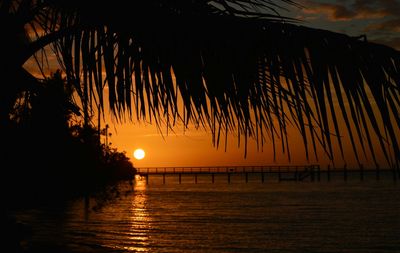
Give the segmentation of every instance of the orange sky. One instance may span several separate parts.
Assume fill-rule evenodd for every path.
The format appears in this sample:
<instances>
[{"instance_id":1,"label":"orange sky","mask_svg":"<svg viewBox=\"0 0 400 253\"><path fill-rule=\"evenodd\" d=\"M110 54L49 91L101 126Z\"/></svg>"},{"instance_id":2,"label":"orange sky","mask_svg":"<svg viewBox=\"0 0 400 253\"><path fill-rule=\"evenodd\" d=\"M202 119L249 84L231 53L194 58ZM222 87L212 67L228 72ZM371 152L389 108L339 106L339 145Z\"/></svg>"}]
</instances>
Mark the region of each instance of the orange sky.
<instances>
[{"instance_id":1,"label":"orange sky","mask_svg":"<svg viewBox=\"0 0 400 253\"><path fill-rule=\"evenodd\" d=\"M257 165L274 163L271 143L267 143L264 147L264 152L258 151L254 140L249 141L247 159L244 158L244 147L237 148L237 138L230 134L228 148L225 153L223 143L219 149L213 147L211 134L204 131L191 129L184 134L182 129L176 129L175 134L171 134L163 139L154 125L134 123L123 125L114 125L112 141L114 146L126 151L130 157L135 148L141 147L146 151L147 155L145 159L137 161L132 158L132 162L138 167L151 166L230 165ZM400 37L398 32L400 28L400 1L381 1L377 0L367 1L352 0L348 1L336 0L301 0L300 3L307 7L302 9L293 9L284 15L291 15L305 21L303 25L336 31L354 36L366 34L370 40L386 44L400 49ZM305 158L303 145L298 133L293 130L289 130L292 159L292 164L302 164L307 162ZM344 151L348 166L356 166L349 139L344 136ZM366 167L374 167L370 154L367 152L368 161L360 152L361 162ZM287 156L281 153L279 145L277 151L277 163L288 164ZM320 160L311 159L310 163L319 163L325 167L329 162L326 156L319 154ZM340 155L337 143L335 143L337 157L335 161L337 166L342 166L344 162ZM379 161L384 165L385 163L382 154L378 152L377 156ZM347 134L347 130L342 127L342 134ZM309 158L315 158L311 154Z\"/></svg>"},{"instance_id":2,"label":"orange sky","mask_svg":"<svg viewBox=\"0 0 400 253\"><path fill-rule=\"evenodd\" d=\"M113 147L117 147L120 150L126 151L134 165L138 167L177 166L199 166L222 165L259 165L282 164L289 164L286 154L282 153L280 145L277 145L277 158L275 163L273 157L273 148L270 142L264 144L263 151L257 150L257 146L255 140L250 139L248 143L248 151L246 159L244 156L244 151L243 138L239 148L237 138L234 134L230 134L228 138L227 152L225 150L223 141L218 149L212 145L212 134L204 130L191 129L184 131L182 127L178 127L174 128L174 132L167 135L165 130L162 135L156 126L140 122L132 122L134 123L115 124L110 124L110 131L112 134L110 141ZM292 164L303 164L308 163L305 158L304 147L301 138L294 128L289 129L289 136ZM346 160L349 167L357 165L352 152L348 138L344 138L344 145ZM319 154L319 161L315 160L311 150L309 163L319 164L325 167L329 164L329 160L321 151ZM147 156L142 160L137 160L133 158L133 151L137 148L141 148L145 150ZM344 162L340 155L337 143L334 142L337 156L335 162L337 167L343 166ZM364 158L361 160L365 167L372 168L373 164L372 159L368 160ZM385 163L380 153L380 162ZM112 122L109 117L108 122ZM346 129L342 129L344 134Z\"/></svg>"},{"instance_id":3,"label":"orange sky","mask_svg":"<svg viewBox=\"0 0 400 253\"><path fill-rule=\"evenodd\" d=\"M175 133L170 133L163 138L156 126L142 122L137 122L121 124L114 124L109 114L105 116L110 127L112 147L116 147L121 151L126 151L136 167L159 166L191 166L224 165L265 165L274 164L272 146L269 142L265 144L263 152L257 150L255 140L249 140L247 158L244 158L244 145L237 147L237 139L233 134L229 135L227 151L225 153L223 141L218 149L212 145L212 135L203 130L190 129L185 131L180 127L175 128ZM377 41L385 42L389 45L398 46L395 42L399 41L398 33L387 34L393 26L384 26L386 33L383 35L383 25L390 20L400 20L399 15L394 11L400 4L389 5L387 1L373 1L379 7L373 8L365 3L363 4L359 1L351 1L347 2L330 0L318 1L304 0L304 5L309 8L292 13L299 18L306 21L306 25L357 35L367 33ZM293 129L289 131L292 159L292 164L303 164L307 162L305 158L303 145L298 134ZM344 143L348 166L356 166L349 141L347 138ZM133 151L137 148L144 148L147 157L140 161L133 159ZM277 164L289 164L286 155L281 153L281 147L277 146ZM320 161L313 159L309 163L317 163L325 166L329 163L327 157L319 153ZM343 166L343 161L337 151L336 166ZM367 167L373 167L372 158L368 161L364 160L360 161ZM25 65L31 72L37 71L32 66L32 60ZM56 65L49 66L49 72L57 69ZM384 161L379 153L379 161ZM400 22L394 28L400 28ZM363 11L356 13L356 8ZM346 129L342 129L342 133L346 133ZM56 60L50 56L50 61ZM372 24L376 24L376 30ZM315 158L311 154L309 158Z\"/></svg>"},{"instance_id":4,"label":"orange sky","mask_svg":"<svg viewBox=\"0 0 400 253\"><path fill-rule=\"evenodd\" d=\"M238 148L237 139L233 134L229 135L227 150L225 153L224 143L221 143L219 148L214 147L212 143L212 135L203 130L190 130L183 131L182 127L176 127L174 133L165 134L161 134L158 129L154 125L139 123L120 124L113 125L111 141L113 146L126 151L131 158L133 151L137 148L143 148L146 152L146 157L142 160L138 161L133 158L131 159L135 166L141 167L154 166L198 166L221 165L261 165L273 163L273 155L272 146L268 145L264 145L264 151L257 151L257 146L254 140L249 141L247 158L244 158L244 145ZM295 158L293 162L298 163L303 163L306 161L301 157L304 152L300 150L293 151ZM278 151L278 162L287 164L286 156Z\"/></svg>"},{"instance_id":5,"label":"orange sky","mask_svg":"<svg viewBox=\"0 0 400 253\"><path fill-rule=\"evenodd\" d=\"M150 123L133 121L134 122L117 123L112 118L107 108L108 103L106 100L106 110L105 121L102 121L102 128L108 123L110 127L109 132L113 134L108 141L112 143L111 146L127 153L135 167L183 166L193 166L256 165L289 164L286 154L283 154L281 146L277 144L276 153L276 162L273 158L273 147L271 142L267 140L262 149L257 150L257 145L255 140L249 138L247 157L243 157L245 153L243 139L242 137L241 146L238 146L238 137L233 133L228 135L228 144L226 152L223 139L219 148L213 146L211 132L203 129L196 130L194 126L189 125L189 129L184 130L182 126L178 126L167 133L165 125L162 134L156 125ZM321 151L318 153L319 161L316 160L310 147L310 156L310 161L306 160L304 148L300 134L293 128L289 128L288 131L291 156L291 164L304 164L308 163L319 164L325 168L330 162L326 155ZM347 163L349 167L356 167L357 163L355 160L349 139L344 136L344 151ZM141 148L145 150L147 156L142 160L137 160L133 157L133 153L136 148ZM343 166L344 162L340 155L339 149L337 144L334 140L334 145L336 152L336 156L335 163L336 167ZM374 168L372 159L366 160L363 155L361 162L366 168ZM32 73L38 73L31 60L24 66ZM58 67L55 63L48 68L48 73L54 72ZM385 164L382 154L378 154L378 160ZM342 134L347 134L346 128L342 127ZM96 118L92 121L97 122ZM275 141L280 142L279 138Z\"/></svg>"}]
</instances>

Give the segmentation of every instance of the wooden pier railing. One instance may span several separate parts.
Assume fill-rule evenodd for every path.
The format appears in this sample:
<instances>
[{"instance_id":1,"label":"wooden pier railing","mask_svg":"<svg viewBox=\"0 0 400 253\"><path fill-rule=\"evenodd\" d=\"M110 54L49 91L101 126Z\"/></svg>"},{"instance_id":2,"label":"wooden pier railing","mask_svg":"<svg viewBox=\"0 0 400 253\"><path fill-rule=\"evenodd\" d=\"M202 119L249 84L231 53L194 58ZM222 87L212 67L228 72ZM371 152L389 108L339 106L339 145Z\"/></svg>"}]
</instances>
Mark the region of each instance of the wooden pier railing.
<instances>
[{"instance_id":1,"label":"wooden pier railing","mask_svg":"<svg viewBox=\"0 0 400 253\"><path fill-rule=\"evenodd\" d=\"M190 174L194 175L195 183L197 183L197 175L211 175L212 182L214 183L215 179L215 175L219 175L223 174L227 175L227 180L229 184L231 181L231 175L236 174L244 174L246 182L248 182L249 174L260 174L261 182L265 182L265 175L272 174L278 175L278 181L303 181L307 179L312 181L316 180L320 180L320 174L321 170L319 165L308 165L298 166L292 165L294 166L209 166L187 167L155 167L137 168L137 174L142 177L145 177L148 184L150 175L162 175L164 184L166 180L166 175L177 175L180 183L181 181L182 175L186 175Z\"/></svg>"}]
</instances>

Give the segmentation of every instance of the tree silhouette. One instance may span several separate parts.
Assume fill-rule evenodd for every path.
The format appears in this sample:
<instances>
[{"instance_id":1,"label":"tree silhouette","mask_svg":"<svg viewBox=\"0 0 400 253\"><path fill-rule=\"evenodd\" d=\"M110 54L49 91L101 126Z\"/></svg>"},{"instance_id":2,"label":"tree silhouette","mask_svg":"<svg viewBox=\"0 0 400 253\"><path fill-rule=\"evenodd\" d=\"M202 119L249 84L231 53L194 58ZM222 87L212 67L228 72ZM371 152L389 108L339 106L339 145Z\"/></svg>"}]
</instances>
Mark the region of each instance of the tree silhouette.
<instances>
[{"instance_id":1,"label":"tree silhouette","mask_svg":"<svg viewBox=\"0 0 400 253\"><path fill-rule=\"evenodd\" d=\"M22 102L17 105L12 113L11 127L4 138L2 143L6 148L2 151L5 156L1 162L10 166L3 169L3 175L7 180L2 186L5 203L18 206L21 201L28 206L40 204L44 202L60 202L84 196L106 196L110 187L116 187L119 181L133 179L135 170L125 153L119 152L108 145L103 144L99 145L99 132L91 125L87 126L83 122L80 108L76 106L72 98L74 92L58 71L39 83L34 89L25 92L25 97L19 98Z\"/></svg>"},{"instance_id":2,"label":"tree silhouette","mask_svg":"<svg viewBox=\"0 0 400 253\"><path fill-rule=\"evenodd\" d=\"M18 91L36 80L22 68L22 64L37 51L50 43L66 73L68 82L74 85L82 100L84 111L88 112L93 105L104 106L105 87L108 87L108 99L112 112L120 119L124 113L139 119L150 117L158 125L165 119L167 126L173 126L178 119L187 126L190 122L209 128L219 143L220 135L235 130L246 139L253 136L262 145L269 137L274 146L278 139L289 157L287 128L291 125L296 127L303 140L306 159L311 149L317 158L317 149L322 148L332 161L336 155L344 157L342 139L344 133L348 134L355 158L359 161L360 154L370 155L377 165L376 150L381 150L389 164L398 166L400 155L398 143L399 113L400 53L391 48L341 34L295 25L297 21L280 15L279 11L287 5L297 5L295 0L195 0L147 0L131 2L119 0L111 2L64 0L0 0L0 28L5 36L5 43L1 50L1 78L5 90L2 94L0 118L4 123ZM333 146L334 139L338 144L341 154L335 154ZM35 39L30 41L27 32L34 34ZM179 108L181 99L183 106Z\"/></svg>"}]
</instances>

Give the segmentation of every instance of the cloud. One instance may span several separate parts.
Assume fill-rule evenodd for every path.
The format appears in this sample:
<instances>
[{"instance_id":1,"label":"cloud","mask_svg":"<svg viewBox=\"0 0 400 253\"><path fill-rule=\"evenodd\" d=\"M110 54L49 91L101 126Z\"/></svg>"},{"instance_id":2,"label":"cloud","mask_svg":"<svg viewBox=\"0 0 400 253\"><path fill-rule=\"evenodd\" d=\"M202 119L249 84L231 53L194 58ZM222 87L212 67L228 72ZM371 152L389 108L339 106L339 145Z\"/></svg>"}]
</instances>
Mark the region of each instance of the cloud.
<instances>
[{"instance_id":1,"label":"cloud","mask_svg":"<svg viewBox=\"0 0 400 253\"><path fill-rule=\"evenodd\" d=\"M364 0L346 1L340 0L329 2L320 2L313 0L304 0L304 7L303 12L308 15L320 15L325 16L328 20L333 21L345 21L357 19L380 19L385 18L389 16L394 16L396 17L400 15L400 2L397 0Z\"/></svg>"},{"instance_id":2,"label":"cloud","mask_svg":"<svg viewBox=\"0 0 400 253\"><path fill-rule=\"evenodd\" d=\"M302 4L306 7L302 11L302 17L306 20L316 23L321 22L328 30L333 29L339 32L346 33L350 33L355 35L362 34L366 34L369 40L390 46L399 49L400 47L399 37L400 29L400 0L302 0Z\"/></svg>"},{"instance_id":3,"label":"cloud","mask_svg":"<svg viewBox=\"0 0 400 253\"><path fill-rule=\"evenodd\" d=\"M344 6L336 4L321 3L317 3L313 1L306 1L308 2L304 5L307 6L303 11L306 15L321 15L326 16L329 20L334 21L341 21L348 20L355 16L357 14L356 13L349 9L348 9ZM313 17L309 17L313 19L315 18Z\"/></svg>"},{"instance_id":4,"label":"cloud","mask_svg":"<svg viewBox=\"0 0 400 253\"><path fill-rule=\"evenodd\" d=\"M373 24L368 25L365 29L366 32L373 31L384 31L389 32L400 33L400 17L398 18L392 19L385 21L379 23Z\"/></svg>"}]
</instances>

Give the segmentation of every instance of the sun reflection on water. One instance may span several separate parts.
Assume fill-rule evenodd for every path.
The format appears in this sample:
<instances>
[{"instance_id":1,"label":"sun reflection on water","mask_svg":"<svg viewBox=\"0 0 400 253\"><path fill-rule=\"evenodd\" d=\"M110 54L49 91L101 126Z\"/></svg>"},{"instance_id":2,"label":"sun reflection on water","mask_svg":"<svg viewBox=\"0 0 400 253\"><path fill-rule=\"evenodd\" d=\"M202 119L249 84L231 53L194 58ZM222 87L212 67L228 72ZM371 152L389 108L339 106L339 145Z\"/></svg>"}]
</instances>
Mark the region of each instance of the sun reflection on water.
<instances>
[{"instance_id":1,"label":"sun reflection on water","mask_svg":"<svg viewBox=\"0 0 400 253\"><path fill-rule=\"evenodd\" d=\"M135 178L134 191L132 197L130 215L130 231L127 242L130 243L122 248L125 250L136 252L149 252L149 238L152 227L152 220L149 214L147 207L148 196L147 194L145 181L141 180L137 177Z\"/></svg>"}]
</instances>

